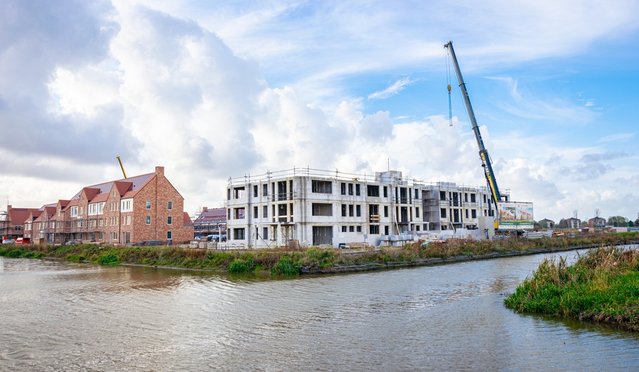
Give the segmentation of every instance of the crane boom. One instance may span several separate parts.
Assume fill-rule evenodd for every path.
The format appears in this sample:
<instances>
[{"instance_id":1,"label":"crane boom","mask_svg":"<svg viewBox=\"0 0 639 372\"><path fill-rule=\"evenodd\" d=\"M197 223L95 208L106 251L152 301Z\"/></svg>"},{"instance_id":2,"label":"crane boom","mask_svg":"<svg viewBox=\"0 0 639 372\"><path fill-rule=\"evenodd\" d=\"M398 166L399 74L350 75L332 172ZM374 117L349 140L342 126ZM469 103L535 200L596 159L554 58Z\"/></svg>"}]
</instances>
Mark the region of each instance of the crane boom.
<instances>
[{"instance_id":1,"label":"crane boom","mask_svg":"<svg viewBox=\"0 0 639 372\"><path fill-rule=\"evenodd\" d=\"M472 125L472 129L475 135L479 149L479 154L486 179L490 189L497 213L498 216L498 210L497 203L501 201L501 196L488 152L484 144L475 116L459 65L453 48L452 41L449 41L444 47L448 49L450 53L456 73L459 84L464 100L467 111Z\"/></svg>"},{"instance_id":2,"label":"crane boom","mask_svg":"<svg viewBox=\"0 0 639 372\"><path fill-rule=\"evenodd\" d=\"M125 180L127 178L123 165L122 161L120 157L121 156L116 156L117 161L118 160L121 170L123 174Z\"/></svg>"}]
</instances>

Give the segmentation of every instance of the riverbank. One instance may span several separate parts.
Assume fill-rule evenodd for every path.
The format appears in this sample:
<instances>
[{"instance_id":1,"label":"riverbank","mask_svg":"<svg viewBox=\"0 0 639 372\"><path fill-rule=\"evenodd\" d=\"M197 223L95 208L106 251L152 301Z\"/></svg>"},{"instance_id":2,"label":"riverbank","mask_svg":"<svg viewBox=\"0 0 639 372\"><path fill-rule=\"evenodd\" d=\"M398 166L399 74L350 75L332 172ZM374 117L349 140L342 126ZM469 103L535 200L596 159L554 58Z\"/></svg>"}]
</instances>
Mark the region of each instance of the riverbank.
<instances>
[{"instance_id":1,"label":"riverbank","mask_svg":"<svg viewBox=\"0 0 639 372\"><path fill-rule=\"evenodd\" d=\"M533 313L610 324L634 331L639 331L639 250L624 250L620 248L598 248L579 258L575 264L568 266L563 258L558 261L544 260L532 276L524 281L505 301L506 306L520 313Z\"/></svg>"},{"instance_id":2,"label":"riverbank","mask_svg":"<svg viewBox=\"0 0 639 372\"><path fill-rule=\"evenodd\" d=\"M25 246L9 245L0 247L0 256L32 258L55 258L80 263L91 263L103 265L142 265L158 267L193 269L235 274L255 273L260 275L285 276L308 274L328 274L443 264L467 261L586 248L639 243L639 233L612 233L569 238L560 237L531 240L521 239L511 239L492 241L452 240L427 244L418 242L399 247L386 247L356 251L314 247L294 250L288 249L271 249L224 251L170 247L118 247L89 244L62 246Z\"/></svg>"}]
</instances>

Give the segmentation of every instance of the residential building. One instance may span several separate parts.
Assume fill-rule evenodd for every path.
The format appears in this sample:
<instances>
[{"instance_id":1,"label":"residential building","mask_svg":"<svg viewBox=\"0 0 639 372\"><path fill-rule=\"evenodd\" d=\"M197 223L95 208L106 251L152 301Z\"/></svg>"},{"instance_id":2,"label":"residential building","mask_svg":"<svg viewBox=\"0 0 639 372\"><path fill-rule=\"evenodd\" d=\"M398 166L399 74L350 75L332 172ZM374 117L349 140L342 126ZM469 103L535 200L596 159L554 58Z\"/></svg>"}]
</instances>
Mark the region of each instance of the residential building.
<instances>
[{"instance_id":1,"label":"residential building","mask_svg":"<svg viewBox=\"0 0 639 372\"><path fill-rule=\"evenodd\" d=\"M580 229L582 224L581 220L575 217L571 217L566 219L561 219L557 227L561 229Z\"/></svg>"},{"instance_id":2,"label":"residential building","mask_svg":"<svg viewBox=\"0 0 639 372\"><path fill-rule=\"evenodd\" d=\"M39 210L36 208L15 208L11 205L7 205L7 212L0 214L0 235L3 237L13 238L24 237L24 223L30 215Z\"/></svg>"},{"instance_id":3,"label":"residential building","mask_svg":"<svg viewBox=\"0 0 639 372\"><path fill-rule=\"evenodd\" d=\"M554 229L555 227L555 222L552 220L544 218L538 222L539 226L540 227L544 229Z\"/></svg>"},{"instance_id":4,"label":"residential building","mask_svg":"<svg viewBox=\"0 0 639 372\"><path fill-rule=\"evenodd\" d=\"M226 208L213 208L203 207L201 212L197 218L193 221L194 233L196 237L205 237L209 235L215 235L219 240L223 240L226 236Z\"/></svg>"},{"instance_id":5,"label":"residential building","mask_svg":"<svg viewBox=\"0 0 639 372\"><path fill-rule=\"evenodd\" d=\"M193 226L189 217L184 211L184 199L164 175L164 167L157 166L155 172L84 187L69 200L60 200L56 203L48 204L39 209L33 209L24 212L21 219L25 237L31 237L33 241L44 241L50 243L63 243L73 240L77 240L120 245L134 244L151 241L157 244L170 244L190 241L193 237Z\"/></svg>"},{"instance_id":6,"label":"residential building","mask_svg":"<svg viewBox=\"0 0 639 372\"><path fill-rule=\"evenodd\" d=\"M606 227L607 222L606 219L605 219L601 217L595 217L588 220L588 226L592 228L602 228Z\"/></svg>"},{"instance_id":7,"label":"residential building","mask_svg":"<svg viewBox=\"0 0 639 372\"><path fill-rule=\"evenodd\" d=\"M336 247L341 244L364 243L371 245L388 244L416 239L420 235L458 229L477 230L482 217L494 216L494 205L490 199L490 192L484 187L467 187L448 182L429 184L420 181L404 179L399 171L376 172L374 177L329 171L305 169L293 169L256 176L230 179L227 188L226 213L229 245L257 248L286 245L293 240L303 245L331 245Z\"/></svg>"}]
</instances>

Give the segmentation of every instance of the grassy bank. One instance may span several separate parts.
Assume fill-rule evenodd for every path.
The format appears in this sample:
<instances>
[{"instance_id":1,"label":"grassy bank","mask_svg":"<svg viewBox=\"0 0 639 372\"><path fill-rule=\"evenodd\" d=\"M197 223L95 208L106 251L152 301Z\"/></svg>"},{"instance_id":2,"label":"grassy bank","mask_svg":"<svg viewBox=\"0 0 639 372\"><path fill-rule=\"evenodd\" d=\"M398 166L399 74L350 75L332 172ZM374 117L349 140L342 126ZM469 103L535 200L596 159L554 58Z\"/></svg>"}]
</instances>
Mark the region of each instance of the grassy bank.
<instances>
[{"instance_id":1,"label":"grassy bank","mask_svg":"<svg viewBox=\"0 0 639 372\"><path fill-rule=\"evenodd\" d=\"M512 295L505 299L506 306L518 312L544 314L553 316L613 324L639 332L639 250L625 251L619 248L601 248L590 251L569 267L564 259L543 261L533 275L521 284Z\"/></svg>"},{"instance_id":2,"label":"grassy bank","mask_svg":"<svg viewBox=\"0 0 639 372\"><path fill-rule=\"evenodd\" d=\"M296 250L282 249L270 249L235 251L219 251L199 249L186 249L174 247L114 247L89 244L66 246L23 246L9 245L0 247L0 256L36 258L48 257L62 259L74 262L84 262L104 265L135 264L207 270L234 273L258 273L270 275L297 275L307 273L331 273L379 269L406 266L436 264L471 259L491 258L515 254L526 254L595 246L625 244L639 241L639 233L607 234L570 238L547 238L535 240L513 239L494 241L451 240L425 245L421 243L408 244L402 247L385 247L378 249L370 249L359 252L351 252L347 250L310 248Z\"/></svg>"}]
</instances>

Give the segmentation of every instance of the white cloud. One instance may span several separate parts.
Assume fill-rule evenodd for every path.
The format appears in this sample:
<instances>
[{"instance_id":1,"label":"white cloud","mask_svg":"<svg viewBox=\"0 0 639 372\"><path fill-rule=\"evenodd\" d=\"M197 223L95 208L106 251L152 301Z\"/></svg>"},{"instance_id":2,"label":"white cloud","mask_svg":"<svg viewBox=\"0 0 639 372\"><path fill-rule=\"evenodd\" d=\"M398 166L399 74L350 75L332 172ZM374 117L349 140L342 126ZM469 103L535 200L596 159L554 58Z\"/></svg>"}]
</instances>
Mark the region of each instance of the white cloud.
<instances>
[{"instance_id":1,"label":"white cloud","mask_svg":"<svg viewBox=\"0 0 639 372\"><path fill-rule=\"evenodd\" d=\"M403 90L407 86L413 82L409 78L405 77L395 82L391 85L384 89L380 91L375 92L368 95L369 100L381 99L385 99L397 94Z\"/></svg>"},{"instance_id":2,"label":"white cloud","mask_svg":"<svg viewBox=\"0 0 639 372\"><path fill-rule=\"evenodd\" d=\"M216 3L213 9L207 2L146 1L116 1L112 2L61 1L52 6L7 0L0 5L0 128L12 138L0 144L0 156L16 161L0 163L0 185L18 205L20 200L35 206L74 194L80 186L120 177L114 157L122 154L129 175L151 171L154 165L165 165L167 174L186 198L190 212L197 206L221 204L227 177L297 166L367 172L386 169L388 165L416 178L481 186L483 178L475 140L467 125L450 127L444 117L433 115L398 124L398 112L380 107L382 99L397 94L417 80L402 78L381 91L359 97L347 84L367 80L370 71L379 76L417 75L440 69L444 62L443 42L459 41L465 72L569 55L620 33L636 30L637 2L541 2L505 5L498 0L479 7L473 2L387 3L278 1ZM483 138L492 154L501 187L510 187L516 200L534 200L538 209L555 218L574 209L592 209L596 203L610 203L610 207L629 208L622 200L636 200L635 192L625 191L628 181L616 185L614 179L634 179L633 156L594 160L583 156L606 153L605 143L631 141L636 133L621 129L594 144L566 146L559 139L521 133L492 134L482 126ZM511 88L512 102L503 102L502 109L524 119L591 123L601 115L592 111L595 97L578 105L554 96L540 97L519 89L516 78L503 78ZM574 177L584 165L599 167L598 183L589 188ZM53 182L48 194L41 186Z\"/></svg>"}]
</instances>

